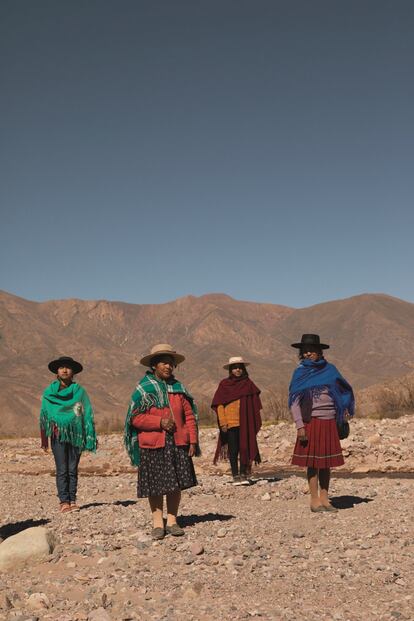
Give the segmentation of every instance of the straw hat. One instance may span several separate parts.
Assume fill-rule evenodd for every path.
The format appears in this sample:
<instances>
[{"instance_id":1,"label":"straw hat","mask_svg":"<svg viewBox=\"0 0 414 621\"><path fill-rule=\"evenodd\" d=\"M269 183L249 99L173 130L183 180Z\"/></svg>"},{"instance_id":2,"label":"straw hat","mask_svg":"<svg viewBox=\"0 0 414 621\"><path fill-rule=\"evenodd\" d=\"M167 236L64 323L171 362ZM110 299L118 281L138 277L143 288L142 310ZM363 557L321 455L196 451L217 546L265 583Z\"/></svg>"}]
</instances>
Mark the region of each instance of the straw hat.
<instances>
[{"instance_id":1,"label":"straw hat","mask_svg":"<svg viewBox=\"0 0 414 621\"><path fill-rule=\"evenodd\" d=\"M244 361L243 357L239 357L237 356L235 357L230 357L229 360L228 364L225 364L223 367L224 369L229 370L229 367L234 364L244 364L242 365L247 366L251 363Z\"/></svg>"},{"instance_id":2,"label":"straw hat","mask_svg":"<svg viewBox=\"0 0 414 621\"><path fill-rule=\"evenodd\" d=\"M139 362L143 365L149 367L151 366L151 361L154 357L164 355L168 355L173 357L175 365L179 364L185 360L185 357L174 350L171 345L165 343L161 344L158 344L152 347L150 353L144 356Z\"/></svg>"}]
</instances>

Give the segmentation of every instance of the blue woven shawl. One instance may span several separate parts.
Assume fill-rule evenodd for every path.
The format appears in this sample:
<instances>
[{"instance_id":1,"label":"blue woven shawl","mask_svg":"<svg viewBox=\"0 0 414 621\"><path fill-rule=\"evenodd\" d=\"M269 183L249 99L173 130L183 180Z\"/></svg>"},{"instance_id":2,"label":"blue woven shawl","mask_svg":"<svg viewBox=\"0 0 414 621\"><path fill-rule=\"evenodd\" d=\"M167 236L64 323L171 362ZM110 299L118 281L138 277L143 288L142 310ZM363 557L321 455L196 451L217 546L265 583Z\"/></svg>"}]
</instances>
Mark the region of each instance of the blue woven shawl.
<instances>
[{"instance_id":1,"label":"blue woven shawl","mask_svg":"<svg viewBox=\"0 0 414 621\"><path fill-rule=\"evenodd\" d=\"M323 359L315 362L310 360L302 360L294 372L292 378L289 388L289 407L297 400L300 404L319 396L325 390L331 397L335 406L337 423L342 424L346 412L353 417L355 409L355 401L353 391L350 385L343 377L334 365Z\"/></svg>"}]
</instances>

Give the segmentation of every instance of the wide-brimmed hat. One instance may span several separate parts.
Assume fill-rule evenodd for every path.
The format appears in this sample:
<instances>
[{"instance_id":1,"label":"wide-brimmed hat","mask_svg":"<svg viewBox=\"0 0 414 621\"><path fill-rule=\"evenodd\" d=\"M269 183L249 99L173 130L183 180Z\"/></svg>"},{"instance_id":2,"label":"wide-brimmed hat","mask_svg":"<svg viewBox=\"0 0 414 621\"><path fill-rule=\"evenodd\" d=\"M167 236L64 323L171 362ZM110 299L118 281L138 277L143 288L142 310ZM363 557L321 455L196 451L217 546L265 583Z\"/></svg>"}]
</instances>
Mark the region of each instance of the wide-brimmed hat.
<instances>
[{"instance_id":1,"label":"wide-brimmed hat","mask_svg":"<svg viewBox=\"0 0 414 621\"><path fill-rule=\"evenodd\" d=\"M225 364L223 367L224 369L229 370L229 367L234 364L244 364L242 365L247 366L251 363L245 361L242 357L235 356L237 357L230 357L229 360L228 364Z\"/></svg>"},{"instance_id":2,"label":"wide-brimmed hat","mask_svg":"<svg viewBox=\"0 0 414 621\"><path fill-rule=\"evenodd\" d=\"M297 343L293 343L291 346L295 348L302 349L307 346L316 347L322 349L327 349L331 346L320 342L320 337L316 334L302 334L301 342Z\"/></svg>"},{"instance_id":3,"label":"wide-brimmed hat","mask_svg":"<svg viewBox=\"0 0 414 621\"><path fill-rule=\"evenodd\" d=\"M68 356L63 356L50 362L48 365L49 370L53 373L56 374L59 368L65 366L72 369L75 374L79 373L83 370L83 366L72 358Z\"/></svg>"},{"instance_id":4,"label":"wide-brimmed hat","mask_svg":"<svg viewBox=\"0 0 414 621\"><path fill-rule=\"evenodd\" d=\"M144 356L140 361L142 365L150 367L151 365L151 360L155 357L164 355L168 355L174 358L175 365L179 364L185 360L185 357L174 350L171 345L165 343L161 344L158 344L152 347L150 353Z\"/></svg>"}]
</instances>

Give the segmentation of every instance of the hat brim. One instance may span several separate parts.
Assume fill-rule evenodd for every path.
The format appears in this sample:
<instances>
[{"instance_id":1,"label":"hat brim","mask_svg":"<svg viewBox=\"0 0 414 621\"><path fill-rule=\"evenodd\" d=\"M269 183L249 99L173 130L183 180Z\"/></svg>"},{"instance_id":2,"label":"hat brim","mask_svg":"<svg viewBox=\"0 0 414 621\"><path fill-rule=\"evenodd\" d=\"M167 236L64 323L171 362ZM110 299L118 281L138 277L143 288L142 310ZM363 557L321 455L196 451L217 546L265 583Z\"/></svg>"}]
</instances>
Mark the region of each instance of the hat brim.
<instances>
[{"instance_id":1,"label":"hat brim","mask_svg":"<svg viewBox=\"0 0 414 621\"><path fill-rule=\"evenodd\" d=\"M72 360L74 361L57 360L53 360L48 364L48 368L53 374L57 374L59 368L65 365L73 370L73 374L77 374L83 371L83 366L79 362Z\"/></svg>"},{"instance_id":2,"label":"hat brim","mask_svg":"<svg viewBox=\"0 0 414 621\"><path fill-rule=\"evenodd\" d=\"M329 349L330 347L329 345L321 343L319 344L296 343L295 343L294 343L290 346L299 349L301 349L305 347L313 347L323 349Z\"/></svg>"},{"instance_id":3,"label":"hat brim","mask_svg":"<svg viewBox=\"0 0 414 621\"><path fill-rule=\"evenodd\" d=\"M223 365L223 369L228 370L230 369L230 366L241 364L242 364L246 367L250 365L252 363L246 362L234 362L234 363Z\"/></svg>"},{"instance_id":4,"label":"hat brim","mask_svg":"<svg viewBox=\"0 0 414 621\"><path fill-rule=\"evenodd\" d=\"M149 354L145 356L140 360L140 364L147 367L151 367L151 360L157 357L165 355L171 356L174 360L175 366L181 363L186 359L183 355L166 350L167 351L160 351L154 354Z\"/></svg>"}]
</instances>

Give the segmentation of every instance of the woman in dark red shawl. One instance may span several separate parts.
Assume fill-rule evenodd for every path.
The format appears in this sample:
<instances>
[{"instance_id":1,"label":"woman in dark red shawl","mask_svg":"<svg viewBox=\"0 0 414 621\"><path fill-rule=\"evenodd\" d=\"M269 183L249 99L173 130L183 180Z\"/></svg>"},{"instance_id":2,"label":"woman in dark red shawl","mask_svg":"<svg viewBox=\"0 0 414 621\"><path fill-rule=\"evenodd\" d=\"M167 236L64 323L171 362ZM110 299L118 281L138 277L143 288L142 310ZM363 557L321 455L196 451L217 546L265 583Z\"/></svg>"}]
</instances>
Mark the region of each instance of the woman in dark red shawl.
<instances>
[{"instance_id":1,"label":"woman in dark red shawl","mask_svg":"<svg viewBox=\"0 0 414 621\"><path fill-rule=\"evenodd\" d=\"M214 396L211 407L216 412L220 432L214 462L215 464L220 456L224 457L228 454L230 461L234 484L248 484L248 479L253 461L257 464L261 462L256 436L261 427L261 420L260 411L262 407L260 399L260 391L250 379L246 370L247 363L240 357L232 357L223 368L229 371L229 376L221 381Z\"/></svg>"}]
</instances>

